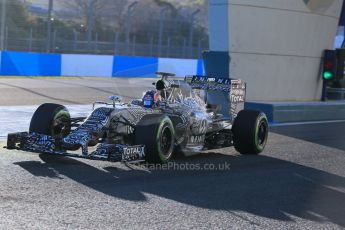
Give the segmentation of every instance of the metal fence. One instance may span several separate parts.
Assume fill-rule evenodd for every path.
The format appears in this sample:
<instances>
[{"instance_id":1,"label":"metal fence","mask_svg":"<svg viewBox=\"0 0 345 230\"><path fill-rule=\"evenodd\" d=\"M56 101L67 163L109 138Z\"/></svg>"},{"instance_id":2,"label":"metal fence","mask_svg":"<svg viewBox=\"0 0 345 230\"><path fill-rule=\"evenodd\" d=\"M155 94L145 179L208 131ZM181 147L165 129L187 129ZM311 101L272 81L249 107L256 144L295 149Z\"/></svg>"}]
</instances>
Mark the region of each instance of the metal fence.
<instances>
[{"instance_id":1,"label":"metal fence","mask_svg":"<svg viewBox=\"0 0 345 230\"><path fill-rule=\"evenodd\" d=\"M206 28L200 26L199 19L205 16L205 12L198 9L188 8L171 9L167 7L156 6L152 2L150 7L144 9L145 1L119 0L71 0L67 1L61 0L0 0L0 50L7 50L61 53L83 53L134 56L151 56L181 58L200 58L202 50L208 49L208 40ZM100 4L109 3L105 6Z\"/></svg>"}]
</instances>

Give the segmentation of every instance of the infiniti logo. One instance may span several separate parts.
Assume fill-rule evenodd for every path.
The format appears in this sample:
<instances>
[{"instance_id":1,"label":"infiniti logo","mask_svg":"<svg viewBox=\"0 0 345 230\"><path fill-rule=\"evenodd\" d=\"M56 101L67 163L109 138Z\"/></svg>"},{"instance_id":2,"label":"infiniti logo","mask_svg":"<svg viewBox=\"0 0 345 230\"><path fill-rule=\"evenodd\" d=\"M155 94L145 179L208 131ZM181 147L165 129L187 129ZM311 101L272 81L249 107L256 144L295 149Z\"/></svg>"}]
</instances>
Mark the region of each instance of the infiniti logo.
<instances>
[{"instance_id":1,"label":"infiniti logo","mask_svg":"<svg viewBox=\"0 0 345 230\"><path fill-rule=\"evenodd\" d=\"M311 11L314 12L323 13L328 10L330 6L334 3L335 0L303 0L304 2Z\"/></svg>"}]
</instances>

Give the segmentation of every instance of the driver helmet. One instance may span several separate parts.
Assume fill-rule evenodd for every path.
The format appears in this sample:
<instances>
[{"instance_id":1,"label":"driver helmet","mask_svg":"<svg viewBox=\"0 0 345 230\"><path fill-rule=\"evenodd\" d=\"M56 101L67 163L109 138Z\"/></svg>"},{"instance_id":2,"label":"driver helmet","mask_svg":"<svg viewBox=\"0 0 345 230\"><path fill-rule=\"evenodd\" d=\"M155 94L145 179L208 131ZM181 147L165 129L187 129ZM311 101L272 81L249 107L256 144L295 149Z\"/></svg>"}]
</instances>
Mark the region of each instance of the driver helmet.
<instances>
[{"instance_id":1,"label":"driver helmet","mask_svg":"<svg viewBox=\"0 0 345 230\"><path fill-rule=\"evenodd\" d=\"M152 108L155 104L157 102L160 100L160 92L155 90L149 90L151 91L147 91L144 95L142 101L143 99L143 106L147 108Z\"/></svg>"}]
</instances>

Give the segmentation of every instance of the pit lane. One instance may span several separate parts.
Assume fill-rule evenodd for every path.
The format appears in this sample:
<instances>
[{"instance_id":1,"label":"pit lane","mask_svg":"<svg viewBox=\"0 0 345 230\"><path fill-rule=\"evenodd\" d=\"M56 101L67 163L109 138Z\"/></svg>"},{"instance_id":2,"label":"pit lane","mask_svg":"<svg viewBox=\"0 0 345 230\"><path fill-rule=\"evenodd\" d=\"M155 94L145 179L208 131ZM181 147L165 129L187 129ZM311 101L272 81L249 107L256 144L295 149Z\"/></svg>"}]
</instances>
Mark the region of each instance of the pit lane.
<instances>
[{"instance_id":1,"label":"pit lane","mask_svg":"<svg viewBox=\"0 0 345 230\"><path fill-rule=\"evenodd\" d=\"M241 229L245 228L254 229L302 228L315 229L341 229L345 227L344 215L345 211L345 149L343 145L345 122L330 124L318 124L275 127L270 135L267 147L261 156L240 156L233 148L211 151L202 155L188 158L176 158L173 164L182 166L163 169L129 165L118 163L79 160L0 149L0 228L11 229L60 229L71 228L92 229L96 228L113 229L117 228L134 229L187 229L191 228L206 229ZM95 91L87 87L96 87L98 92L104 90L113 92L116 87L130 98L141 94L142 88L126 86L126 80L68 79L44 79L0 79L1 92L7 92L0 100L8 102L13 110L0 114L0 120L10 121L17 116L27 117L34 106L47 101L65 104L74 104L66 102L73 100L87 105L73 105L76 114L86 110L94 98ZM186 165L199 165L202 169L186 169ZM138 85L147 85L150 80L138 80ZM104 92L104 100L108 97L108 93ZM210 164L216 167L209 171ZM221 169L226 163L229 167ZM6 143L1 142L1 148Z\"/></svg>"}]
</instances>

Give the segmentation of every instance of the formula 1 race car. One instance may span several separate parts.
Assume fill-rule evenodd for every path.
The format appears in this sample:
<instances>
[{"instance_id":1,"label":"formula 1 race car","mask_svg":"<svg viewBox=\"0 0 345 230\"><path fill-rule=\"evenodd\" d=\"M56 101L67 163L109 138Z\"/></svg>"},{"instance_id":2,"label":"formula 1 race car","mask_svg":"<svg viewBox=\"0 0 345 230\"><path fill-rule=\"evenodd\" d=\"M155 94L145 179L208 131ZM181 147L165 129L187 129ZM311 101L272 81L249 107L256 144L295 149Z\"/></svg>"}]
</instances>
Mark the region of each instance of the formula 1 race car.
<instances>
[{"instance_id":1,"label":"formula 1 race car","mask_svg":"<svg viewBox=\"0 0 345 230\"><path fill-rule=\"evenodd\" d=\"M8 134L7 148L27 151L99 160L132 162L145 161L152 163L165 163L171 159L173 153L180 152L187 156L199 153L203 150L222 148L232 146L242 154L258 154L263 151L266 144L268 133L268 123L265 114L259 111L251 110L244 110L244 106L246 91L246 84L240 80L208 77L204 76L188 76L183 80L172 79L173 74L165 73L157 73L162 77L153 84L156 88L146 92L142 99L134 100L128 103L121 103L121 96L110 96L110 102L95 102L91 114L87 117L71 117L66 107L57 104L47 103L38 107L31 120L29 132L12 133ZM224 96L221 101L210 100L213 92ZM221 114L222 103L228 106L227 114Z\"/></svg>"}]
</instances>

